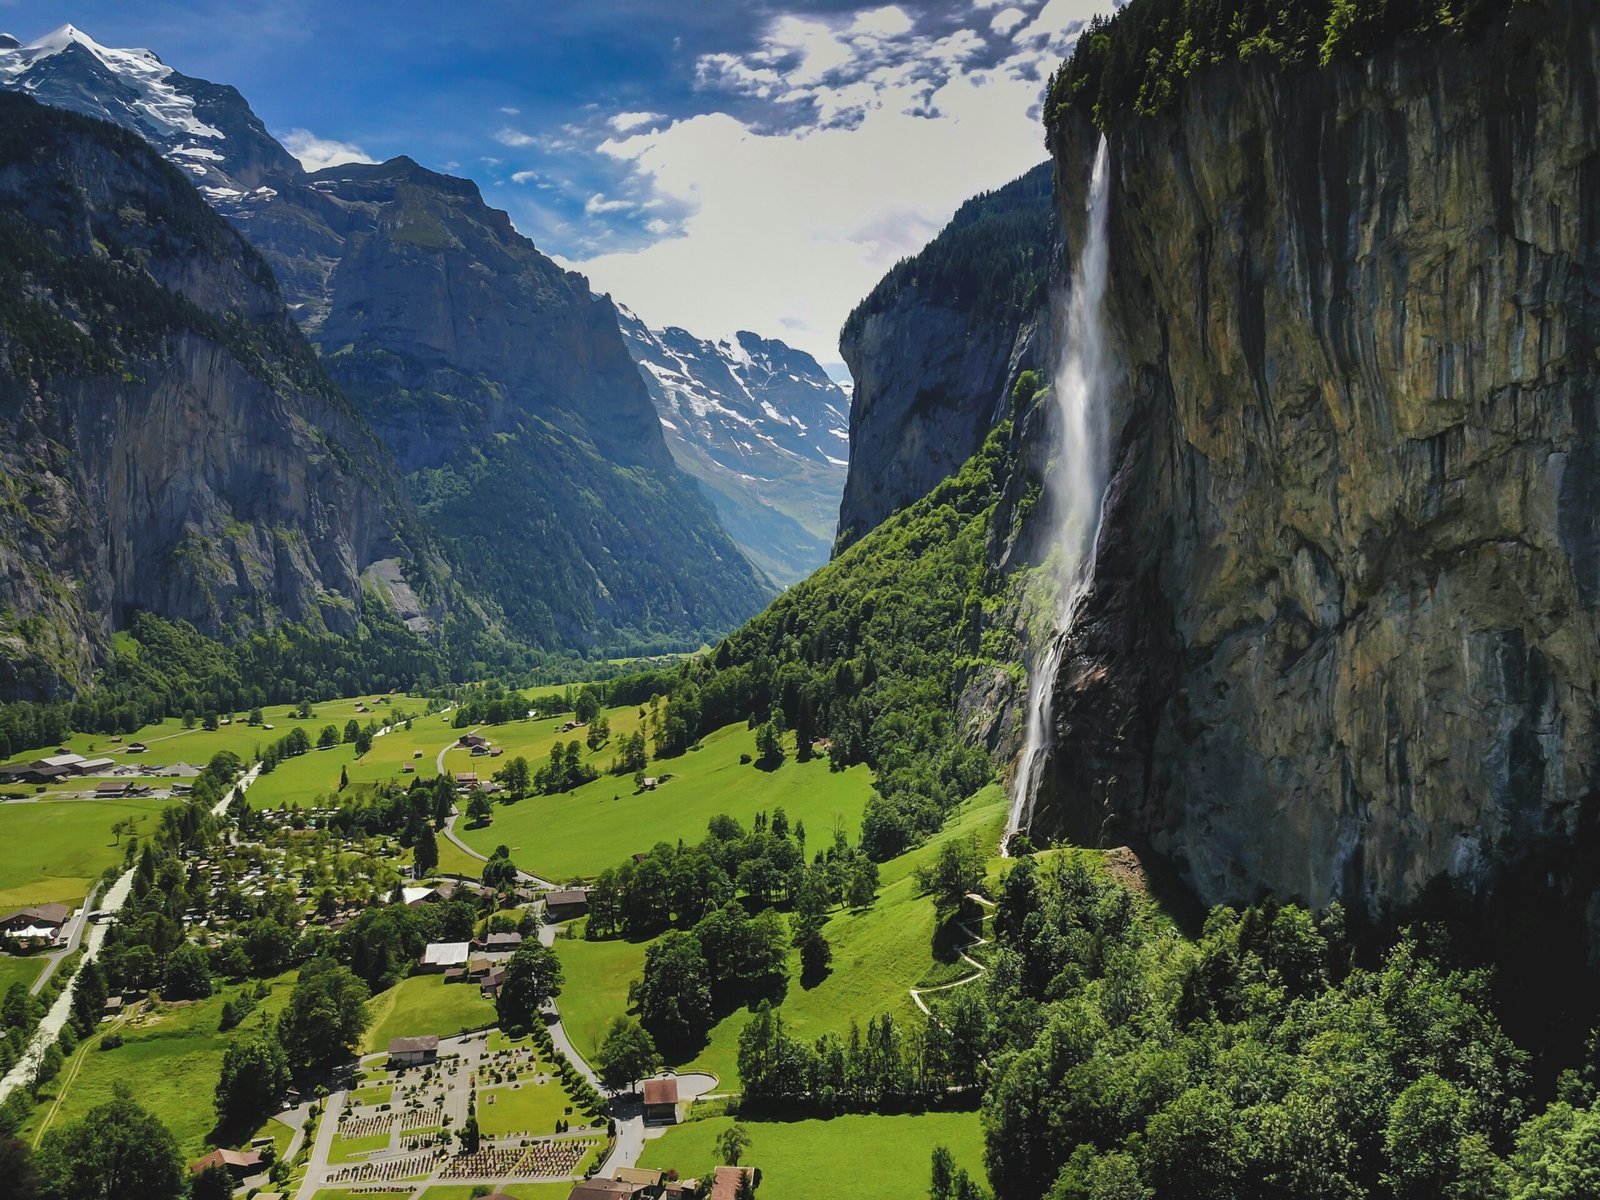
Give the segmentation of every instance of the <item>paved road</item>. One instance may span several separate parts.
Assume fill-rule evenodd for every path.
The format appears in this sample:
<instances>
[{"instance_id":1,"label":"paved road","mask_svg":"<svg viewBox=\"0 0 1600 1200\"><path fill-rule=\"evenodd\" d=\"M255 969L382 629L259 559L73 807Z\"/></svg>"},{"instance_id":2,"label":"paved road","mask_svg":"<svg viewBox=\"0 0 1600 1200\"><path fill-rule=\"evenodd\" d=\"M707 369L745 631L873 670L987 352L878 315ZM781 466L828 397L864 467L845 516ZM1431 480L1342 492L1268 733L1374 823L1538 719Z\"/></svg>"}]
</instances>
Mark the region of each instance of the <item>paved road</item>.
<instances>
[{"instance_id":1,"label":"paved road","mask_svg":"<svg viewBox=\"0 0 1600 1200\"><path fill-rule=\"evenodd\" d=\"M47 956L45 969L29 989L31 994L39 994L52 976L62 960L75 951L82 940L83 933L88 924L88 915L94 908L95 899L101 887L97 884L71 919L71 926L67 944L62 948Z\"/></svg>"},{"instance_id":2,"label":"paved road","mask_svg":"<svg viewBox=\"0 0 1600 1200\"><path fill-rule=\"evenodd\" d=\"M217 804L213 806L212 813L216 816L224 816L236 795L242 796L259 777L261 773L261 764L257 763L231 788Z\"/></svg>"},{"instance_id":3,"label":"paved road","mask_svg":"<svg viewBox=\"0 0 1600 1200\"><path fill-rule=\"evenodd\" d=\"M32 1078L48 1047L56 1041L70 1016L72 999L78 982L76 976L61 993L42 1020L26 1050L13 1069L0 1080L0 1102ZM100 908L108 914L120 911L129 894L134 871L130 867L108 890ZM91 925L87 939L84 961L91 961L97 957L106 932L106 921Z\"/></svg>"},{"instance_id":4,"label":"paved road","mask_svg":"<svg viewBox=\"0 0 1600 1200\"><path fill-rule=\"evenodd\" d=\"M466 844L455 832L455 824L459 814L452 813L443 830L446 837L452 844L469 856L479 861L487 862L487 856ZM559 885L524 870L518 869L518 880L539 888L554 889ZM437 754L436 763L437 773L443 776L446 772L444 762L445 755L452 749L456 748L459 736L448 744ZM466 732L471 733L477 732L483 726L477 726Z\"/></svg>"},{"instance_id":5,"label":"paved road","mask_svg":"<svg viewBox=\"0 0 1600 1200\"><path fill-rule=\"evenodd\" d=\"M346 1093L342 1091L328 1095L324 1110L317 1127L316 1137L306 1171L296 1195L298 1200L309 1200L319 1188L326 1175L333 1140L338 1128L338 1118L345 1105Z\"/></svg>"}]
</instances>

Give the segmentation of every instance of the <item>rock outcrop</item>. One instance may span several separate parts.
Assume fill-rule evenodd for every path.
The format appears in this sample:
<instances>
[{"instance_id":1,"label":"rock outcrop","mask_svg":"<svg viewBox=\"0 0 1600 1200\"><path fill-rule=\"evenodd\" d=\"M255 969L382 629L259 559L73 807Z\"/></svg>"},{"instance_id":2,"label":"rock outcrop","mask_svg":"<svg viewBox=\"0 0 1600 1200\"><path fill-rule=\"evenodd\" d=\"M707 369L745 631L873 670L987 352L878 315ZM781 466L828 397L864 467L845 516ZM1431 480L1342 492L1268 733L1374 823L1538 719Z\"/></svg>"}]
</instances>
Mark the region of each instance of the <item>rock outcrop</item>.
<instances>
[{"instance_id":1,"label":"rock outcrop","mask_svg":"<svg viewBox=\"0 0 1600 1200\"><path fill-rule=\"evenodd\" d=\"M427 541L418 534L387 455L319 368L313 352L287 315L269 268L146 143L104 123L0 94L0 292L0 660L6 665L0 695L49 696L86 680L96 652L136 609L184 619L213 634L238 634L287 620L337 632L353 632L363 610L362 571L382 559L409 563L406 595L430 594Z\"/></svg>"},{"instance_id":2,"label":"rock outcrop","mask_svg":"<svg viewBox=\"0 0 1600 1200\"><path fill-rule=\"evenodd\" d=\"M850 466L840 507L836 551L845 548L893 512L918 499L957 470L979 450L987 434L1004 415L1011 387L1021 371L1041 366L1049 308L1053 217L1050 166L1045 163L1012 183L967 201L940 235L917 255L898 264L851 315L841 334L841 351L854 379L850 423Z\"/></svg>"},{"instance_id":3,"label":"rock outcrop","mask_svg":"<svg viewBox=\"0 0 1600 1200\"><path fill-rule=\"evenodd\" d=\"M1228 64L1192 77L1170 115L1114 121L1110 316L1125 373L1113 401L1114 460L1096 581L1056 682L1057 741L1035 828L1105 845L1139 838L1175 861L1206 902L1248 900L1263 890L1321 905L1336 898L1378 914L1415 901L1440 879L1481 900L1529 871L1571 908L1589 903L1600 778L1600 9L1574 0L1510 8L1490 27L1311 71ZM1063 220L1075 235L1097 130L1070 111L1053 132Z\"/></svg>"}]
</instances>

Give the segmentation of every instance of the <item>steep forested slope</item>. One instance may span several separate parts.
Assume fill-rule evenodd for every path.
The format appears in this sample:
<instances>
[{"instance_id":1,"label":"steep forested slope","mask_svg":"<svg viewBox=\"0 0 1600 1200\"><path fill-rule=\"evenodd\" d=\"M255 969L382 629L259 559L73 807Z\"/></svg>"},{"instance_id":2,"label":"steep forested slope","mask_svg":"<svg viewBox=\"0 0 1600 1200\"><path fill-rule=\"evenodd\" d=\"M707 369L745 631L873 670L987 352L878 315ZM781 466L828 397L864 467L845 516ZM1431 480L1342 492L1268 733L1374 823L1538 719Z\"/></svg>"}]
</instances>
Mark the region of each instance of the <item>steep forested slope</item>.
<instances>
[{"instance_id":1,"label":"steep forested slope","mask_svg":"<svg viewBox=\"0 0 1600 1200\"><path fill-rule=\"evenodd\" d=\"M1055 231L1050 164L1042 164L1014 182L965 202L942 232L924 250L896 265L850 315L841 334L841 351L855 380L850 419L850 466L839 514L838 545L844 547L952 474L980 448L988 431L1003 417L1010 388L1021 371L1041 365L1050 333L1046 326Z\"/></svg>"},{"instance_id":2,"label":"steep forested slope","mask_svg":"<svg viewBox=\"0 0 1600 1200\"><path fill-rule=\"evenodd\" d=\"M83 683L97 650L140 609L188 620L210 633L235 635L288 622L351 635L368 609L361 573L379 562L405 565L416 591L436 604L442 596L435 567L383 449L329 381L287 314L267 265L145 143L111 126L5 94L0 97L0 564L0 633L5 649L0 695L45 696ZM423 624L424 613L410 606L403 614Z\"/></svg>"}]
</instances>

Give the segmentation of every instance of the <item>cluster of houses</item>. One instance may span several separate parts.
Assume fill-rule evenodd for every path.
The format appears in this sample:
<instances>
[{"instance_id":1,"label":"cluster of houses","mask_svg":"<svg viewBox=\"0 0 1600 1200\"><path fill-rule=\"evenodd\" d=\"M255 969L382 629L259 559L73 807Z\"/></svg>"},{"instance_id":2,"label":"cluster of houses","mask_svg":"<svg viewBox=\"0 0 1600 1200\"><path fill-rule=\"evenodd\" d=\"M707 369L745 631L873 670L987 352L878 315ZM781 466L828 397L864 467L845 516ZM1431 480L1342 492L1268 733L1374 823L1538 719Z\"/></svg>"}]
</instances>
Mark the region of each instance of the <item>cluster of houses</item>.
<instances>
[{"instance_id":1,"label":"cluster of houses","mask_svg":"<svg viewBox=\"0 0 1600 1200\"><path fill-rule=\"evenodd\" d=\"M468 749L472 757L500 757L504 752L502 748L493 747L489 739L481 734L469 733L461 736L458 740L458 745Z\"/></svg>"},{"instance_id":2,"label":"cluster of houses","mask_svg":"<svg viewBox=\"0 0 1600 1200\"><path fill-rule=\"evenodd\" d=\"M478 941L429 943L419 958L419 970L423 973L443 974L445 984L477 983L484 998L495 999L504 980L504 961L522 944L522 935L515 932L488 933Z\"/></svg>"},{"instance_id":3,"label":"cluster of houses","mask_svg":"<svg viewBox=\"0 0 1600 1200\"><path fill-rule=\"evenodd\" d=\"M617 1168L609 1178L596 1177L575 1184L567 1200L688 1200L700 1194L701 1181L697 1179L677 1180L664 1171L635 1167ZM710 1200L736 1200L743 1177L751 1174L753 1183L759 1184L760 1174L755 1167L717 1166L708 1193ZM485 1200L497 1200L492 1195Z\"/></svg>"},{"instance_id":4,"label":"cluster of houses","mask_svg":"<svg viewBox=\"0 0 1600 1200\"><path fill-rule=\"evenodd\" d=\"M24 763L19 762L0 766L0 783L16 783L49 784L73 777L105 774L116 768L114 760L104 757L90 759L68 751L63 747L55 754Z\"/></svg>"},{"instance_id":5,"label":"cluster of houses","mask_svg":"<svg viewBox=\"0 0 1600 1200\"><path fill-rule=\"evenodd\" d=\"M21 948L50 948L59 944L72 910L69 906L58 902L13 910L0 918L0 936Z\"/></svg>"},{"instance_id":6,"label":"cluster of houses","mask_svg":"<svg viewBox=\"0 0 1600 1200\"><path fill-rule=\"evenodd\" d=\"M110 757L91 758L68 751L63 747L55 754L27 762L16 762L0 766L0 784L26 784L45 785L78 779L100 777L93 792L97 798L149 795L153 788L136 781L149 778L180 779L194 778L202 772L200 767L181 762L165 766L148 767L137 764L118 764ZM146 747L136 743L125 748L127 753L142 752ZM184 784L174 784L171 790L178 795L189 790Z\"/></svg>"}]
</instances>

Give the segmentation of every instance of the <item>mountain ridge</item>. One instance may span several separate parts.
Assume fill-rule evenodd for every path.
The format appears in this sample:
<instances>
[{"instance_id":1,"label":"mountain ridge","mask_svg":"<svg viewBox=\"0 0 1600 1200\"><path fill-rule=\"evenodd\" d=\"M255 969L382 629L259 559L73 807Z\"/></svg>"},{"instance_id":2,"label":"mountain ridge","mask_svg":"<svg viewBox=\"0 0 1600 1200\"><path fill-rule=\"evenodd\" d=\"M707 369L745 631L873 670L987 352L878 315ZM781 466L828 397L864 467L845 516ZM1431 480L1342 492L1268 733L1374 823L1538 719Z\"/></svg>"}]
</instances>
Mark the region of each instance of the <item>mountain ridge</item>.
<instances>
[{"instance_id":1,"label":"mountain ridge","mask_svg":"<svg viewBox=\"0 0 1600 1200\"><path fill-rule=\"evenodd\" d=\"M742 552L775 582L792 585L828 560L835 515L847 468L848 436L848 397L809 354L747 330L713 342L674 326L653 330L627 308L617 304L622 332L661 421L669 448L680 466L698 481Z\"/></svg>"}]
</instances>

